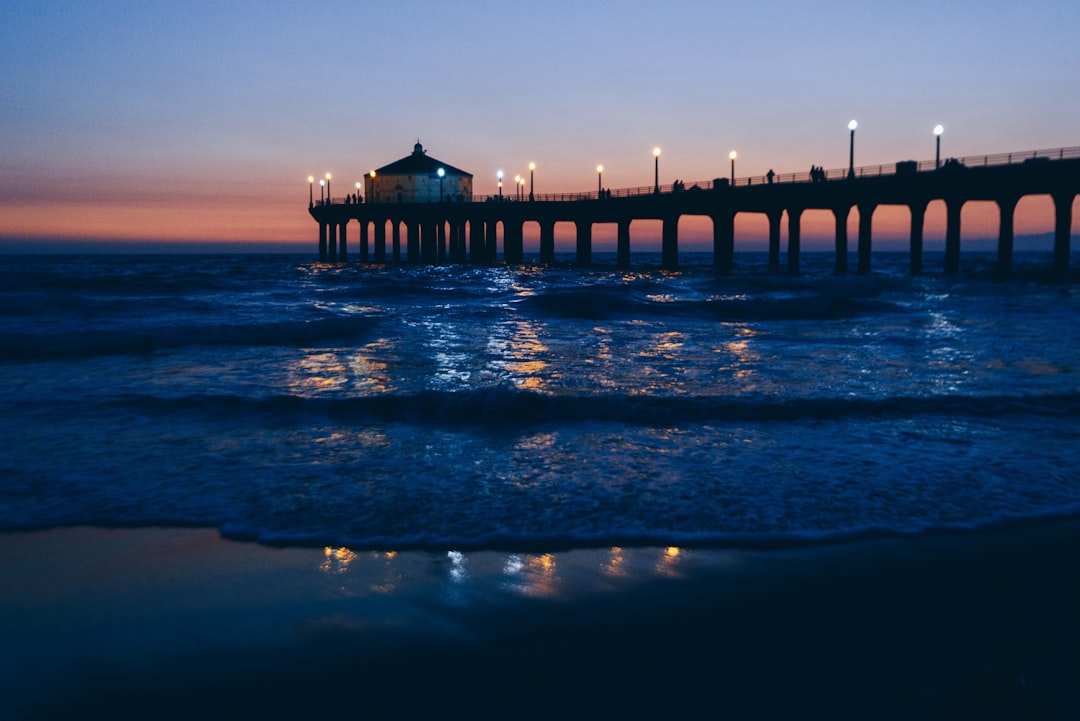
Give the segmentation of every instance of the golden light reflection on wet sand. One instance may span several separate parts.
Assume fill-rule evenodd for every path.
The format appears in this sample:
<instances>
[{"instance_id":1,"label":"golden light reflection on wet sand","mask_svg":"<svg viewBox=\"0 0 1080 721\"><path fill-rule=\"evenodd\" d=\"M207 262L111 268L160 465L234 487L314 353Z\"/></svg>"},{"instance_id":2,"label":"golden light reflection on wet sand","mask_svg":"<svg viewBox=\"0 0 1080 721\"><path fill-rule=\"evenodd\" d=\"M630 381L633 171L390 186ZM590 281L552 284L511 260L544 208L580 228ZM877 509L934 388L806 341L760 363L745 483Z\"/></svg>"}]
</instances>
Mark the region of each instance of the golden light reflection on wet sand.
<instances>
[{"instance_id":1,"label":"golden light reflection on wet sand","mask_svg":"<svg viewBox=\"0 0 1080 721\"><path fill-rule=\"evenodd\" d=\"M334 548L328 546L323 548L324 557L323 561L320 565L320 570L329 573L335 573L342 574L347 572L349 565L358 557L355 553L344 547Z\"/></svg>"},{"instance_id":2,"label":"golden light reflection on wet sand","mask_svg":"<svg viewBox=\"0 0 1080 721\"><path fill-rule=\"evenodd\" d=\"M568 599L596 593L608 593L627 587L662 579L679 578L703 563L731 566L734 561L727 553L705 554L674 546L633 548L613 547L550 553L522 553L483 551L469 553L452 550L445 553L380 551L356 552L348 548L326 546L320 553L318 566L323 575L334 580L334 594L351 597L413 595L434 584L441 587L447 599L458 605L475 595L484 596L494 592L540 599Z\"/></svg>"},{"instance_id":3,"label":"golden light reflection on wet sand","mask_svg":"<svg viewBox=\"0 0 1080 721\"><path fill-rule=\"evenodd\" d=\"M551 553L539 555L508 554L502 566L501 572L505 578L501 584L502 589L520 595L535 597L551 597L556 595L559 589L558 566L556 555Z\"/></svg>"},{"instance_id":4,"label":"golden light reflection on wet sand","mask_svg":"<svg viewBox=\"0 0 1080 721\"><path fill-rule=\"evenodd\" d=\"M373 551L363 556L345 547L335 547L326 546L323 550L323 556L319 568L323 573L341 576L347 574L360 577L369 591L384 595L392 594L397 590L403 575L393 562L399 554L395 551L381 552Z\"/></svg>"},{"instance_id":5,"label":"golden light reflection on wet sand","mask_svg":"<svg viewBox=\"0 0 1080 721\"><path fill-rule=\"evenodd\" d=\"M667 576L673 576L678 575L679 571L678 566L682 550L678 547L671 546L664 549L657 563L656 569L659 574Z\"/></svg>"},{"instance_id":6,"label":"golden light reflection on wet sand","mask_svg":"<svg viewBox=\"0 0 1080 721\"><path fill-rule=\"evenodd\" d=\"M602 572L607 576L616 577L622 577L627 574L626 563L626 559L622 548L617 546L610 549L610 553L606 561L601 567Z\"/></svg>"}]
</instances>

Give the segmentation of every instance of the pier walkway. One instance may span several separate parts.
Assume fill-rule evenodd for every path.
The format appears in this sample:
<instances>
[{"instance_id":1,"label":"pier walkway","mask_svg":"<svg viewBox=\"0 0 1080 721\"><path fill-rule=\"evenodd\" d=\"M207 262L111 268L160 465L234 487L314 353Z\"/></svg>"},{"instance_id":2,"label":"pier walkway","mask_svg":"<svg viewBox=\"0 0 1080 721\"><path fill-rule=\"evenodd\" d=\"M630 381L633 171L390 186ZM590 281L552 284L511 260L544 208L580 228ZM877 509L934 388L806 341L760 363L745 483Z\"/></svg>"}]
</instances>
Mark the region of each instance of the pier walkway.
<instances>
[{"instance_id":1,"label":"pier walkway","mask_svg":"<svg viewBox=\"0 0 1080 721\"><path fill-rule=\"evenodd\" d=\"M831 211L835 219L836 272L848 272L848 219L853 207L858 209L857 268L862 274L871 270L872 216L877 206L900 205L910 210L910 271L922 272L924 218L928 204L939 199L946 205L945 273L959 270L961 209L968 201L992 201L999 207L998 266L1007 271L1012 265L1015 208L1022 197L1049 194L1055 207L1054 268L1065 271L1069 264L1072 205L1080 190L1080 146L935 161L904 161L894 164L825 171L727 179L571 194L537 194L530 200L488 195L464 201L419 203L357 203L335 198L311 202L309 212L319 225L319 259L328 263L349 261L348 226L356 220L359 262L462 263L493 263L499 261L498 244L502 238L502 261L519 265L524 259L523 227L526 222L538 222L540 262L554 262L554 224L568 221L576 226L576 260L583 265L591 263L593 224L617 223L617 257L619 265L630 265L630 223L635 220L662 221L662 265L667 268L678 267L678 223L681 216L706 216L712 219L714 266L725 272L732 269L735 246L734 218L739 213L762 213L769 219L769 268L780 270L782 220L787 220L786 270L799 272L801 215L811 209Z\"/></svg>"}]
</instances>

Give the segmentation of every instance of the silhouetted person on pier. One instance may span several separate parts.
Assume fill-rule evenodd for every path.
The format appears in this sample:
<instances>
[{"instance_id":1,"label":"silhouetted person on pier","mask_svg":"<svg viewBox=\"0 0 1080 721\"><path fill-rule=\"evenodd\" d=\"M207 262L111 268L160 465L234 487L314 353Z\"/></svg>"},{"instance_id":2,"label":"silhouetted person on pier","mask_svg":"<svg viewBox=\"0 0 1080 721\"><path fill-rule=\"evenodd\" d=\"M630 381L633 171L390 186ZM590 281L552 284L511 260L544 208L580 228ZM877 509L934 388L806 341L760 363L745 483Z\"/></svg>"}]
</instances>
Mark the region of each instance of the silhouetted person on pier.
<instances>
[{"instance_id":1,"label":"silhouetted person on pier","mask_svg":"<svg viewBox=\"0 0 1080 721\"><path fill-rule=\"evenodd\" d=\"M773 184L775 175L774 171L770 168L766 175L768 184Z\"/></svg>"}]
</instances>

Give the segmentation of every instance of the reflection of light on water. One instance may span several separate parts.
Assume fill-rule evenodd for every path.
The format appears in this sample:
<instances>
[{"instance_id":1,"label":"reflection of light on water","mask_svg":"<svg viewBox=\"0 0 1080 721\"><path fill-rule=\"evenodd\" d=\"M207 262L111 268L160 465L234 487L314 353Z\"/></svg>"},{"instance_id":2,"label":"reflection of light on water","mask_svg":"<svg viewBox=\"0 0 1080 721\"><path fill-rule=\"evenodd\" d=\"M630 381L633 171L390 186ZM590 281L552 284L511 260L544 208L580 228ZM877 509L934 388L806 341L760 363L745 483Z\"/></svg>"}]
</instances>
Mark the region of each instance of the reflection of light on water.
<instances>
[{"instance_id":1,"label":"reflection of light on water","mask_svg":"<svg viewBox=\"0 0 1080 721\"><path fill-rule=\"evenodd\" d=\"M393 343L382 339L366 345L350 357L349 363L352 385L372 393L383 393L393 390L388 372L389 364L379 359L393 349Z\"/></svg>"},{"instance_id":2,"label":"reflection of light on water","mask_svg":"<svg viewBox=\"0 0 1080 721\"><path fill-rule=\"evenodd\" d=\"M426 346L431 350L435 368L433 376L437 386L441 388L458 388L470 379L469 355L460 349L461 337L456 325L427 318L420 323L425 329L424 340Z\"/></svg>"},{"instance_id":3,"label":"reflection of light on water","mask_svg":"<svg viewBox=\"0 0 1080 721\"><path fill-rule=\"evenodd\" d=\"M761 357L752 347L750 342L757 333L751 328L740 326L736 331L737 339L725 342L716 351L731 359L722 369L730 372L732 378L738 382L742 390L749 391L756 389L756 372L753 367L760 362Z\"/></svg>"},{"instance_id":4,"label":"reflection of light on water","mask_svg":"<svg viewBox=\"0 0 1080 721\"><path fill-rule=\"evenodd\" d=\"M346 367L340 360L337 354L327 352L310 354L300 359L291 370L290 374L293 378L290 385L299 395L337 389L347 382Z\"/></svg>"},{"instance_id":5,"label":"reflection of light on water","mask_svg":"<svg viewBox=\"0 0 1080 721\"><path fill-rule=\"evenodd\" d=\"M393 390L388 363L381 359L393 351L394 342L384 339L379 339L360 348L340 351L326 351L310 353L299 359L288 369L289 386L294 393L301 396L334 391L349 385L366 393L383 393Z\"/></svg>"},{"instance_id":6,"label":"reflection of light on water","mask_svg":"<svg viewBox=\"0 0 1080 721\"><path fill-rule=\"evenodd\" d=\"M598 360L611 360L613 356L610 343L611 330L603 327L595 327L592 331L596 334L597 344L596 352L592 355ZM585 362L592 362L588 358Z\"/></svg>"},{"instance_id":7,"label":"reflection of light on water","mask_svg":"<svg viewBox=\"0 0 1080 721\"><path fill-rule=\"evenodd\" d=\"M494 326L487 340L488 351L496 358L490 362L490 366L500 372L499 375L508 374L512 382L519 387L529 390L544 390L548 385L549 364L542 356L550 350L539 338L544 326L538 323L529 321L515 321L511 323L504 323Z\"/></svg>"},{"instance_id":8,"label":"reflection of light on water","mask_svg":"<svg viewBox=\"0 0 1080 721\"><path fill-rule=\"evenodd\" d=\"M525 450L532 451L541 451L555 447L557 440L556 434L552 432L539 432L523 436L515 443L514 450L519 451Z\"/></svg>"},{"instance_id":9,"label":"reflection of light on water","mask_svg":"<svg viewBox=\"0 0 1080 721\"><path fill-rule=\"evenodd\" d=\"M612 330L598 326L592 329L595 343L592 351L582 359L584 366L591 367L586 376L589 384L594 387L608 389L617 389L620 384L617 378L611 371L611 362L614 357L614 353L612 349Z\"/></svg>"},{"instance_id":10,"label":"reflection of light on water","mask_svg":"<svg viewBox=\"0 0 1080 721\"><path fill-rule=\"evenodd\" d=\"M674 331L670 331L654 335L653 339L647 348L643 349L639 354L641 357L652 358L660 357L668 360L674 359L678 351L684 344L684 340L685 336L680 332Z\"/></svg>"}]
</instances>

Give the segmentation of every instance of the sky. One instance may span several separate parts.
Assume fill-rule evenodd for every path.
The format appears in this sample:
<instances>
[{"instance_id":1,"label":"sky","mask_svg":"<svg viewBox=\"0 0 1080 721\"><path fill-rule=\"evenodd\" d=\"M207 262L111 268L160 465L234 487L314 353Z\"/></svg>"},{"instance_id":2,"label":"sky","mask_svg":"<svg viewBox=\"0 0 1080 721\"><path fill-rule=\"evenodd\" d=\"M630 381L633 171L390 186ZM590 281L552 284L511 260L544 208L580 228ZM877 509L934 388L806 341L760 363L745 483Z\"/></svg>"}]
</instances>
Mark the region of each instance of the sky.
<instances>
[{"instance_id":1,"label":"sky","mask_svg":"<svg viewBox=\"0 0 1080 721\"><path fill-rule=\"evenodd\" d=\"M475 193L497 193L495 172L525 175L534 161L536 193L594 190L597 164L603 163L605 188L651 185L654 146L661 146L660 182L705 180L730 174L729 151L737 150L736 176L847 167L850 119L857 119L855 165L934 158L933 126L943 124L943 157L1080 146L1080 4L1076 0L827 2L804 0L626 2L547 0L535 3L478 0L391 2L186 2L10 0L0 12L0 251L18 241L118 239L133 243L192 241L240 248L315 244L318 227L307 213L308 176L332 172L335 196L351 190L364 173L409 154L418 139L432 156L474 174ZM1029 199L1017 209L1017 234L1053 231L1046 199ZM965 208L964 234L996 234L996 208ZM927 241L943 233L945 208L932 205L927 215ZM811 214L803 222L804 245L833 220ZM739 217L736 235L759 238L764 221ZM889 219L875 215L875 237L907 233Z\"/></svg>"}]
</instances>

